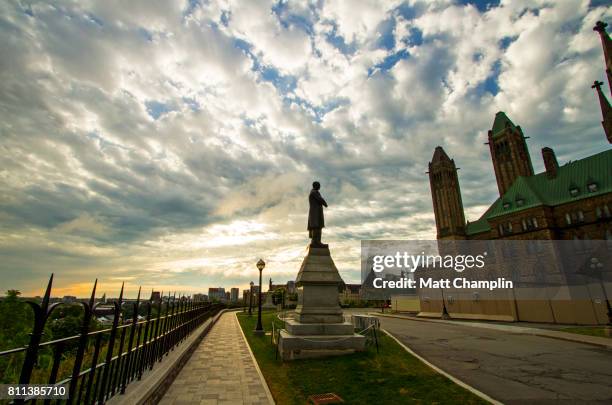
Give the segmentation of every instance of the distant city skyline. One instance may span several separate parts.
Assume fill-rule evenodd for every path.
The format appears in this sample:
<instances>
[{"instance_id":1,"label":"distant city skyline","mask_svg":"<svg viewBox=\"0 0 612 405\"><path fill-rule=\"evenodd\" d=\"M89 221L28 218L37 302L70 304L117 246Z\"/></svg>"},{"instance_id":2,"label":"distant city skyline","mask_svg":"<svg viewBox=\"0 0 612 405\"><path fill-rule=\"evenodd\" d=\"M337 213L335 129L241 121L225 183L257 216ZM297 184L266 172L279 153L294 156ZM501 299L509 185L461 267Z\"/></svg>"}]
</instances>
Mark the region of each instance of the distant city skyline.
<instances>
[{"instance_id":1,"label":"distant city skyline","mask_svg":"<svg viewBox=\"0 0 612 405\"><path fill-rule=\"evenodd\" d=\"M3 291L17 289L27 296L41 295L51 272L55 274L53 296L87 296L97 277L99 295L116 296L125 281L125 297L135 297L138 289L205 294L212 287L248 289L249 281L258 282L257 260L264 258L263 291L270 276L276 284L295 279L308 239L306 224L309 186L317 179L329 205L323 237L345 282L354 283L360 280L360 240L365 239L435 239L436 231L426 169L435 147L441 144L457 162L466 219L478 218L497 195L488 147L483 144L499 110L524 130L532 156L544 146L553 145L560 165L607 149L593 80L605 81L600 39L592 28L597 20L612 22L612 9L603 1L408 1L230 2L105 2L57 4L53 2L0 4L0 209L0 269ZM535 173L544 171L540 159L533 159Z\"/></svg>"}]
</instances>

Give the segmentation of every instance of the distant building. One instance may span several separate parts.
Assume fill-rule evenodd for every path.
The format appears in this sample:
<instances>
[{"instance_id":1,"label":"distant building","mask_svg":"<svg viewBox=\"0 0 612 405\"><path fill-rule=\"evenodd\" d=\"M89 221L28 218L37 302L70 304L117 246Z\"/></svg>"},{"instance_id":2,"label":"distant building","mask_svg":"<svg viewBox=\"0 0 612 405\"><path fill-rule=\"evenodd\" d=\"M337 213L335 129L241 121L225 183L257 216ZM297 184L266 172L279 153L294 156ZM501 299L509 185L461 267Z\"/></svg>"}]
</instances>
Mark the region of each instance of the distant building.
<instances>
[{"instance_id":1,"label":"distant building","mask_svg":"<svg viewBox=\"0 0 612 405\"><path fill-rule=\"evenodd\" d=\"M287 292L290 294L294 294L296 292L296 288L295 281L288 281L286 285Z\"/></svg>"},{"instance_id":2,"label":"distant building","mask_svg":"<svg viewBox=\"0 0 612 405\"><path fill-rule=\"evenodd\" d=\"M345 304L352 301L355 302L359 301L361 298L361 284L345 284L344 288L339 294L340 303Z\"/></svg>"},{"instance_id":3,"label":"distant building","mask_svg":"<svg viewBox=\"0 0 612 405\"><path fill-rule=\"evenodd\" d=\"M237 302L239 297L239 289L237 288L231 288L230 301L233 302Z\"/></svg>"},{"instance_id":4,"label":"distant building","mask_svg":"<svg viewBox=\"0 0 612 405\"><path fill-rule=\"evenodd\" d=\"M62 302L65 304L68 304L75 303L77 300L76 296L71 296L67 295L62 298Z\"/></svg>"},{"instance_id":5,"label":"distant building","mask_svg":"<svg viewBox=\"0 0 612 405\"><path fill-rule=\"evenodd\" d=\"M226 299L226 294L225 289L224 287L220 287L214 288L210 287L208 291L208 297L210 301L225 301Z\"/></svg>"},{"instance_id":6,"label":"distant building","mask_svg":"<svg viewBox=\"0 0 612 405\"><path fill-rule=\"evenodd\" d=\"M225 294L225 299L228 303L230 301L231 297L230 291L226 291Z\"/></svg>"},{"instance_id":7,"label":"distant building","mask_svg":"<svg viewBox=\"0 0 612 405\"><path fill-rule=\"evenodd\" d=\"M194 302L208 302L208 295L199 293L198 294L194 294L193 297Z\"/></svg>"},{"instance_id":8,"label":"distant building","mask_svg":"<svg viewBox=\"0 0 612 405\"><path fill-rule=\"evenodd\" d=\"M151 301L155 302L159 302L161 299L161 293L158 291L153 291L151 295Z\"/></svg>"}]
</instances>

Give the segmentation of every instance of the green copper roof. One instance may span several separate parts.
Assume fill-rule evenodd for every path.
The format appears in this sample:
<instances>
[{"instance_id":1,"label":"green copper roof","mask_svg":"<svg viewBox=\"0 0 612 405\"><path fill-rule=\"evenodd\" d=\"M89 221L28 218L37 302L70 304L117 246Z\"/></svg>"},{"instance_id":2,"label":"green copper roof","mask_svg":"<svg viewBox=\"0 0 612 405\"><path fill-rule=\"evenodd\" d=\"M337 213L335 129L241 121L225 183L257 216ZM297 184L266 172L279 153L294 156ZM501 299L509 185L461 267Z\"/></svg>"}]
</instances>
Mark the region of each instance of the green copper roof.
<instances>
[{"instance_id":1,"label":"green copper roof","mask_svg":"<svg viewBox=\"0 0 612 405\"><path fill-rule=\"evenodd\" d=\"M545 171L531 177L518 177L502 198L497 199L477 221L469 222L466 227L466 235L471 235L491 231L489 220L494 218L539 206L555 206L582 199L612 192L612 149L611 149L586 158L571 162L559 167L555 178L549 179ZM594 191L589 190L589 184L596 184ZM575 190L573 196L571 190Z\"/></svg>"},{"instance_id":2,"label":"green copper roof","mask_svg":"<svg viewBox=\"0 0 612 405\"><path fill-rule=\"evenodd\" d=\"M502 198L498 199L491 207L485 218L489 219L538 206L556 206L569 202L612 192L612 149L611 149L586 158L568 163L558 168L557 176L550 180L545 172L529 177L518 177ZM589 184L594 184L593 189L589 191Z\"/></svg>"},{"instance_id":3,"label":"green copper roof","mask_svg":"<svg viewBox=\"0 0 612 405\"><path fill-rule=\"evenodd\" d=\"M478 220L473 222L469 222L466 227L466 233L467 235L471 235L490 231L491 229L485 215Z\"/></svg>"},{"instance_id":4,"label":"green copper roof","mask_svg":"<svg viewBox=\"0 0 612 405\"><path fill-rule=\"evenodd\" d=\"M509 126L509 127L516 128L514 124L506 115L502 110L496 114L492 128L492 132L493 136L500 134L505 128Z\"/></svg>"},{"instance_id":5,"label":"green copper roof","mask_svg":"<svg viewBox=\"0 0 612 405\"><path fill-rule=\"evenodd\" d=\"M491 229L487 220L488 215L493 208L495 203L489 207L485 213L476 221L472 222L468 222L466 228L466 234L469 235L490 231Z\"/></svg>"}]
</instances>

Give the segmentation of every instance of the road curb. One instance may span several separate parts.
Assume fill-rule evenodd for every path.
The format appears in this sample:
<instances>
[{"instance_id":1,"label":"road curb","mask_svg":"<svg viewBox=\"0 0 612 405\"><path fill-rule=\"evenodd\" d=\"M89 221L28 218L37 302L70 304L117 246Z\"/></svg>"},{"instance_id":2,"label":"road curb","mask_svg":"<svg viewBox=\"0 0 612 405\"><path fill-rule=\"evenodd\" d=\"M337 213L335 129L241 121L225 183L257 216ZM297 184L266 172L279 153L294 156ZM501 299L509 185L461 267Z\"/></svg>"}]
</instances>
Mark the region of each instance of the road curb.
<instances>
[{"instance_id":1,"label":"road curb","mask_svg":"<svg viewBox=\"0 0 612 405\"><path fill-rule=\"evenodd\" d=\"M369 313L378 316L415 321L421 322L440 323L485 329L501 331L524 335L530 335L566 341L591 345L607 349L612 349L612 339L593 336L582 335L559 331L508 325L490 324L475 322L460 322L438 319L432 319L403 316L399 315L376 313Z\"/></svg>"},{"instance_id":2,"label":"road curb","mask_svg":"<svg viewBox=\"0 0 612 405\"><path fill-rule=\"evenodd\" d=\"M381 329L386 335L390 337L396 342L405 350L413 356L432 369L436 372L442 375L450 380L456 384L469 391L475 395L488 402L495 405L503 405L503 403L499 401L492 398L486 394L457 378L448 373L431 363L421 356L416 353L411 349L403 343L392 334L388 331L383 328Z\"/></svg>"}]
</instances>

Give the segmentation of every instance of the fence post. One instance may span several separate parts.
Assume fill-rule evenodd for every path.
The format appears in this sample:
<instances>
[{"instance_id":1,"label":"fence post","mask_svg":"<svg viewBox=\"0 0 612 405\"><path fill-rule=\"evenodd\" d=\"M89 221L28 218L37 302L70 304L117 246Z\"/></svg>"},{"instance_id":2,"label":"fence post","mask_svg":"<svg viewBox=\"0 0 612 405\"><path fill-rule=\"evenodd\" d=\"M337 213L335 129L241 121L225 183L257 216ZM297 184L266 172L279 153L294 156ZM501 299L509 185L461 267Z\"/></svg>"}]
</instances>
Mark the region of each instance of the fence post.
<instances>
[{"instance_id":1,"label":"fence post","mask_svg":"<svg viewBox=\"0 0 612 405\"><path fill-rule=\"evenodd\" d=\"M76 389L79 375L87 342L89 330L89 326L93 314L96 288L97 286L97 278L94 283L94 284L89 303L85 303L81 302L84 308L84 315L75 360L69 387L69 394L68 396L67 405L72 404Z\"/></svg>"},{"instance_id":2,"label":"fence post","mask_svg":"<svg viewBox=\"0 0 612 405\"><path fill-rule=\"evenodd\" d=\"M107 347L107 351L101 383L98 396L98 403L99 405L103 404L106 394L106 385L109 380L110 365L112 358L115 338L116 336L119 319L121 311L121 305L123 297L124 287L124 283L122 283L120 295L118 301L114 301L114 316L113 323L110 334L109 341Z\"/></svg>"},{"instance_id":3,"label":"fence post","mask_svg":"<svg viewBox=\"0 0 612 405\"><path fill-rule=\"evenodd\" d=\"M34 311L34 325L31 333L20 375L19 384L29 384L33 369L37 362L39 348L44 329L45 324L51 311L61 303L49 304L51 290L53 279L53 274L51 274L43 299L41 305L31 301L26 301ZM18 404L24 403L24 399L17 399L15 403Z\"/></svg>"},{"instance_id":4,"label":"fence post","mask_svg":"<svg viewBox=\"0 0 612 405\"><path fill-rule=\"evenodd\" d=\"M132 325L131 325L126 358L123 370L123 376L121 384L122 384L120 392L121 394L125 393L131 363L133 355L132 354L132 348L134 336L138 318L139 303L141 291L141 287L139 287L138 295L136 302L133 307L133 312Z\"/></svg>"},{"instance_id":5,"label":"fence post","mask_svg":"<svg viewBox=\"0 0 612 405\"><path fill-rule=\"evenodd\" d=\"M148 348L149 331L151 320L152 300L151 302L151 298L148 303L146 320L145 324L145 328L143 338L142 346L139 354L138 375L137 379L141 380L143 372L146 367L146 356Z\"/></svg>"}]
</instances>

